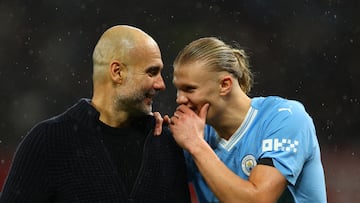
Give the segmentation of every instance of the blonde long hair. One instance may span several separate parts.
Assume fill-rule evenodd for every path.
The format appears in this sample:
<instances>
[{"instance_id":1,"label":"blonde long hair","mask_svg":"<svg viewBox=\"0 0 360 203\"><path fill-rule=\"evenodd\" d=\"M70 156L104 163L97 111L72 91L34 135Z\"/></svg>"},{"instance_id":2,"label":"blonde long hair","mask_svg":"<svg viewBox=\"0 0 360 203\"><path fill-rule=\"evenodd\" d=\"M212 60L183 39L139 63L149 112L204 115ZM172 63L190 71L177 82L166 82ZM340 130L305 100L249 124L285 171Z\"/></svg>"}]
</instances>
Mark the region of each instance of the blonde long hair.
<instances>
[{"instance_id":1,"label":"blonde long hair","mask_svg":"<svg viewBox=\"0 0 360 203\"><path fill-rule=\"evenodd\" d=\"M206 37L195 40L186 46L180 51L175 60L173 65L176 67L179 65L188 63L196 61L200 61L204 62L207 67L212 71L220 72L222 71L226 71L234 75L238 80L238 82L242 90L247 94L250 92L253 82L253 75L250 70L248 57L243 49L234 48L227 44L221 40L215 37Z\"/></svg>"}]
</instances>

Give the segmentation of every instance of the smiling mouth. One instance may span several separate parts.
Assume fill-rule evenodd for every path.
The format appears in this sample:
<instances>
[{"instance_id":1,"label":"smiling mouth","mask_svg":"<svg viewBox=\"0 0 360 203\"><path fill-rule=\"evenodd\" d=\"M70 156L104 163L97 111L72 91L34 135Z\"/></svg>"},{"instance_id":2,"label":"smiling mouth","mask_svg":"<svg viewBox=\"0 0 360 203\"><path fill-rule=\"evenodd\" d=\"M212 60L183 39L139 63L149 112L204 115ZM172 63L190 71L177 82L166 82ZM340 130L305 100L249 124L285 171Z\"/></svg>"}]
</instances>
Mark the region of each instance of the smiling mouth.
<instances>
[{"instance_id":1,"label":"smiling mouth","mask_svg":"<svg viewBox=\"0 0 360 203\"><path fill-rule=\"evenodd\" d=\"M155 95L146 95L145 99L147 99L152 100L154 96Z\"/></svg>"},{"instance_id":2,"label":"smiling mouth","mask_svg":"<svg viewBox=\"0 0 360 203\"><path fill-rule=\"evenodd\" d=\"M145 97L151 99L153 99L154 96L155 98L156 92L157 91L151 90L145 94Z\"/></svg>"},{"instance_id":3,"label":"smiling mouth","mask_svg":"<svg viewBox=\"0 0 360 203\"><path fill-rule=\"evenodd\" d=\"M147 101L147 103L151 104L153 101L154 96L155 98L155 94L150 93L146 93L148 94L145 94L145 101Z\"/></svg>"},{"instance_id":4,"label":"smiling mouth","mask_svg":"<svg viewBox=\"0 0 360 203\"><path fill-rule=\"evenodd\" d=\"M147 94L144 96L148 99L151 99L152 100L155 95L156 94Z\"/></svg>"}]
</instances>

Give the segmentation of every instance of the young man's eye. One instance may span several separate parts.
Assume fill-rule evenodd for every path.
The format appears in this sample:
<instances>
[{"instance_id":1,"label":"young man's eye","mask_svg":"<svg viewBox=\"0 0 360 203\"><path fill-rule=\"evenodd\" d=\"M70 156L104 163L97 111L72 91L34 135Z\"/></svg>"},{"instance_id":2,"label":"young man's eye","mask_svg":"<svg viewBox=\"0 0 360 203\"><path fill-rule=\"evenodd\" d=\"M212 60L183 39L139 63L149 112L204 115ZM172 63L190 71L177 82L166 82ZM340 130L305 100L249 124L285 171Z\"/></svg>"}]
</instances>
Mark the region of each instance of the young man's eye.
<instances>
[{"instance_id":1,"label":"young man's eye","mask_svg":"<svg viewBox=\"0 0 360 203\"><path fill-rule=\"evenodd\" d=\"M192 87L188 86L190 87L185 87L184 90L186 92L193 92L195 89L195 87Z\"/></svg>"}]
</instances>

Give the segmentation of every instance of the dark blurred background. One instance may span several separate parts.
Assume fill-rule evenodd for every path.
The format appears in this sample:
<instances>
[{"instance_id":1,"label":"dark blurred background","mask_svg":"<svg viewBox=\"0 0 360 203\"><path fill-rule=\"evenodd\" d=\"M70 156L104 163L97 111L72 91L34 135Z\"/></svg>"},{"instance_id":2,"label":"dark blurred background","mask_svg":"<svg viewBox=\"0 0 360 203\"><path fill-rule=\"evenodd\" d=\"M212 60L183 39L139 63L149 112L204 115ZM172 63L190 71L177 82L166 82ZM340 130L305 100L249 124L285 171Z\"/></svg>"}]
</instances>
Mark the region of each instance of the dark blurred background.
<instances>
[{"instance_id":1,"label":"dark blurred background","mask_svg":"<svg viewBox=\"0 0 360 203\"><path fill-rule=\"evenodd\" d=\"M291 1L247 0L212 0L208 1L194 0L169 1L163 0L146 1L48 0L22 1L0 0L0 178L0 189L7 173L13 155L18 144L35 123L62 112L82 97L92 97L92 51L100 35L109 27L118 24L127 24L136 26L148 33L157 41L162 51L164 66L163 76L166 81L167 89L159 95L154 105L154 110L171 115L175 107L175 90L171 83L172 77L172 62L179 50L192 40L206 36L216 36L231 44L235 42L241 45L251 57L252 70L255 75L255 84L250 96L280 95L287 98L301 101L315 121L324 164L329 202L360 202L360 196L360 119L357 118L360 113L360 17L359 0L327 0L321 1L299 0Z\"/></svg>"}]
</instances>

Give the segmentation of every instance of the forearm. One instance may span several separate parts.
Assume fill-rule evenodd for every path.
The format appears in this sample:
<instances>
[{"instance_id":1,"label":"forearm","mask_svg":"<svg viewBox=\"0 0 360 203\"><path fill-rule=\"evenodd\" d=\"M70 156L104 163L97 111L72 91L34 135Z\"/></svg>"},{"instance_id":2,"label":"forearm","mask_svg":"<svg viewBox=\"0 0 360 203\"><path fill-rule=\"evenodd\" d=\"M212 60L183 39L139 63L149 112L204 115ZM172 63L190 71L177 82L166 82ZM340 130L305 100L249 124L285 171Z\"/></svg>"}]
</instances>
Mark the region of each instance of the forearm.
<instances>
[{"instance_id":1,"label":"forearm","mask_svg":"<svg viewBox=\"0 0 360 203\"><path fill-rule=\"evenodd\" d=\"M190 154L191 154L200 172L204 178L210 188L218 199L222 202L252 202L253 197L256 193L256 187L251 182L243 180L229 169L227 167L217 156L208 144L204 140L204 144L199 145L194 149L190 150Z\"/></svg>"},{"instance_id":2,"label":"forearm","mask_svg":"<svg viewBox=\"0 0 360 203\"><path fill-rule=\"evenodd\" d=\"M253 202L260 203L265 202L267 203L276 201L286 186L286 179L278 172L276 168L269 166L257 166L253 169L248 181L243 179L229 169L217 156L208 144L204 140L204 143L200 144L195 148L189 150L200 172L210 188L218 199L222 202L228 203L235 202Z\"/></svg>"}]
</instances>

